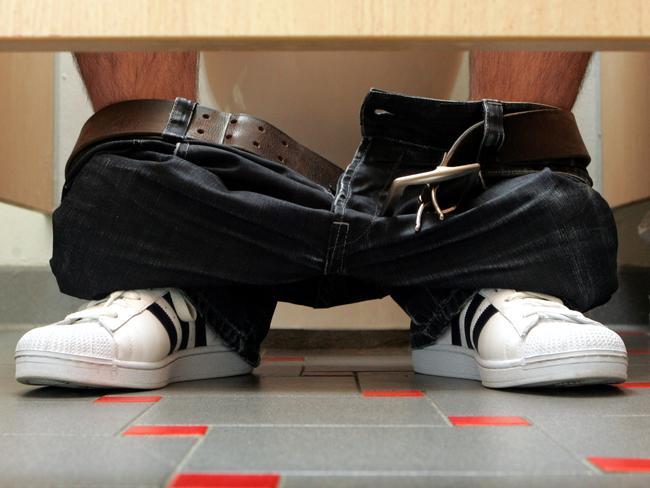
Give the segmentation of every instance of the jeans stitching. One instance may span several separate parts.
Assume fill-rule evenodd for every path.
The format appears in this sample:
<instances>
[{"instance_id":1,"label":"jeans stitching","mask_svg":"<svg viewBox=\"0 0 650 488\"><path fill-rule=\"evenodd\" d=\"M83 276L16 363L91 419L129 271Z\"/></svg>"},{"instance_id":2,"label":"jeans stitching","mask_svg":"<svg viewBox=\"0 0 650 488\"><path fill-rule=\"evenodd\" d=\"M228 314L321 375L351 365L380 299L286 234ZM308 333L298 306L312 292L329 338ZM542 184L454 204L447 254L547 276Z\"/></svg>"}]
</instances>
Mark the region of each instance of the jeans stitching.
<instances>
[{"instance_id":1,"label":"jeans stitching","mask_svg":"<svg viewBox=\"0 0 650 488\"><path fill-rule=\"evenodd\" d=\"M329 274L330 270L330 263L334 263L336 259L336 250L338 247L339 236L341 231L341 227L345 226L347 236L347 231L349 224L342 222L337 221L332 224L337 227L336 235L333 246L328 245L328 252L326 258L324 269L324 274ZM330 236L330 243L331 241L331 234Z\"/></svg>"},{"instance_id":2,"label":"jeans stitching","mask_svg":"<svg viewBox=\"0 0 650 488\"><path fill-rule=\"evenodd\" d=\"M344 240L340 253L340 261L338 271L340 273L342 273L344 268L344 260L348 234L349 229L349 225L346 224L345 227Z\"/></svg>"},{"instance_id":3,"label":"jeans stitching","mask_svg":"<svg viewBox=\"0 0 650 488\"><path fill-rule=\"evenodd\" d=\"M352 171L349 179L347 182L347 187L344 191L345 197L346 197L343 202L341 216L344 216L347 209L347 205L349 201L349 197L351 193L352 183L360 165L364 161L369 149L372 145L373 140L369 139L368 142L368 146L364 149L362 153L356 162Z\"/></svg>"}]
</instances>

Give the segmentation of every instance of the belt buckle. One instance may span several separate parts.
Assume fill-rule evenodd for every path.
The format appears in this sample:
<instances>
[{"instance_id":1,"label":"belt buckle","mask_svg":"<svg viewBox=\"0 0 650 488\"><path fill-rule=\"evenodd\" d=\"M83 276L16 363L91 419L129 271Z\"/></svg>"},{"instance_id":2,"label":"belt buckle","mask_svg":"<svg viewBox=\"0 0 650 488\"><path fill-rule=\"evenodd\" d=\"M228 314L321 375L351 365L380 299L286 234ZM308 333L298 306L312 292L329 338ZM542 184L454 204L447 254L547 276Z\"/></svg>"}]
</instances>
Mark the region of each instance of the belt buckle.
<instances>
[{"instance_id":1,"label":"belt buckle","mask_svg":"<svg viewBox=\"0 0 650 488\"><path fill-rule=\"evenodd\" d=\"M442 209L439 204L436 195L437 185L443 182L478 173L482 181L479 163L474 163L458 166L448 166L449 159L448 153L444 153L442 162L433 170L425 172L408 175L396 178L392 181L382 214L385 215L391 211L407 187L417 185L425 185L425 189L418 199L420 204L416 216L415 232L419 232L421 225L421 220L425 209L429 206L433 207L440 220L444 220L445 215L455 210L456 206L446 209Z\"/></svg>"}]
</instances>

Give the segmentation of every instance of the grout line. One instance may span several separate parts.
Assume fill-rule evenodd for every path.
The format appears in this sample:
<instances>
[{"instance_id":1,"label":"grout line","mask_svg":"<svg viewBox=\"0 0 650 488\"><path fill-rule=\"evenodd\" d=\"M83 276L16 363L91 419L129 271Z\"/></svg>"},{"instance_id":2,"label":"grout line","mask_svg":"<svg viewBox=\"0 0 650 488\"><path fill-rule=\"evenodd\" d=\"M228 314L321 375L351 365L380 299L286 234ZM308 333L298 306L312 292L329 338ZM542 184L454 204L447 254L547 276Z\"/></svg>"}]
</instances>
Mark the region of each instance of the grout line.
<instances>
[{"instance_id":1,"label":"grout line","mask_svg":"<svg viewBox=\"0 0 650 488\"><path fill-rule=\"evenodd\" d=\"M435 402L432 397L430 397L428 392L423 390L424 395L437 413L442 417L445 423L448 427L454 427L447 415L446 416Z\"/></svg>"},{"instance_id":2,"label":"grout line","mask_svg":"<svg viewBox=\"0 0 650 488\"><path fill-rule=\"evenodd\" d=\"M581 464L587 468L593 475L597 475L602 476L603 472L601 471L588 461L586 458L579 455L568 448L568 446L563 445L560 441L555 438L541 426L534 422L529 418L529 421L531 421L532 426L544 435L548 439L553 443L560 447L563 451L567 452L570 456L574 458Z\"/></svg>"},{"instance_id":3,"label":"grout line","mask_svg":"<svg viewBox=\"0 0 650 488\"><path fill-rule=\"evenodd\" d=\"M347 428L372 428L379 429L388 428L392 429L397 428L415 428L419 429L426 428L430 428L434 429L447 427L445 425L427 424L311 424L289 423L281 424L261 423L251 423L247 424L243 423L237 424L219 424L201 423L201 425L206 425L210 427L229 428Z\"/></svg>"},{"instance_id":4,"label":"grout line","mask_svg":"<svg viewBox=\"0 0 650 488\"><path fill-rule=\"evenodd\" d=\"M187 463L189 459L203 442L209 433L212 426L209 428L205 435L199 437L192 446L185 454L182 459L178 462L175 468L172 472L163 486L170 486L176 475L180 474L183 468Z\"/></svg>"},{"instance_id":5,"label":"grout line","mask_svg":"<svg viewBox=\"0 0 650 488\"><path fill-rule=\"evenodd\" d=\"M322 398L323 396L347 398L356 398L358 392L354 391L331 391L327 390L323 391L316 390L316 392L302 393L303 392L280 393L272 393L264 391L245 393L238 392L234 393L227 391L215 391L215 393L204 395L194 394L191 392L178 393L165 395L166 401L184 399L189 401L193 401L197 399L201 400L242 398L251 399L256 398L256 399L273 397L276 398ZM277 378L296 378L288 376L286 377L274 377ZM0 397L0 404L3 401ZM349 376L341 378L351 378Z\"/></svg>"},{"instance_id":6,"label":"grout line","mask_svg":"<svg viewBox=\"0 0 650 488\"><path fill-rule=\"evenodd\" d=\"M354 371L353 373L355 381L355 383L357 387L358 393L362 393L363 390L362 389L358 372Z\"/></svg>"},{"instance_id":7,"label":"grout line","mask_svg":"<svg viewBox=\"0 0 650 488\"><path fill-rule=\"evenodd\" d=\"M114 436L119 437L130 427L139 419L143 416L152 408L158 403L156 402L157 403L152 403L147 406L144 410L140 412L123 426Z\"/></svg>"},{"instance_id":8,"label":"grout line","mask_svg":"<svg viewBox=\"0 0 650 488\"><path fill-rule=\"evenodd\" d=\"M453 476L461 478L465 478L481 476L492 478L514 476L525 476L528 478L533 478L544 479L548 477L580 477L593 479L593 475L584 473L570 472L546 472L542 474L529 471L513 471L465 470L461 471L455 470L351 470L338 470L334 471L320 470L288 470L280 469L275 471L284 479L289 476L322 477L418 477L426 476L429 477L444 477ZM246 470L238 469L237 472L243 474L259 474L260 470Z\"/></svg>"}]
</instances>

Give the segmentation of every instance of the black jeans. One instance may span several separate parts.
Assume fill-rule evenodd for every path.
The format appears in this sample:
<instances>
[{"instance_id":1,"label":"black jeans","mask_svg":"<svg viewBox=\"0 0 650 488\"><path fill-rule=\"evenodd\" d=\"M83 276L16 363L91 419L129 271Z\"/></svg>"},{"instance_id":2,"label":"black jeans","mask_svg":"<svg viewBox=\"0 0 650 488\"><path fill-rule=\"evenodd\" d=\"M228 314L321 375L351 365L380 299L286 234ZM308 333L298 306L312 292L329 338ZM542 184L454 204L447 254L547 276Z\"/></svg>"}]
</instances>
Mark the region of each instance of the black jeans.
<instances>
[{"instance_id":1,"label":"black jeans","mask_svg":"<svg viewBox=\"0 0 650 488\"><path fill-rule=\"evenodd\" d=\"M154 138L117 141L97 145L66 188L61 206L54 212L54 249L51 265L62 292L91 300L115 290L173 286L184 289L194 300L199 311L233 349L255 366L277 301L286 301L316 307L325 307L391 295L412 319L412 345L417 348L433 342L474 291L483 288L507 288L542 292L561 298L571 307L582 311L607 301L616 288L616 230L608 204L588 184L576 177L545 170L493 181L484 191L477 191L458 210L442 221L426 214L420 233L414 232L418 188L406 191L392 216L380 215L390 182L397 176L431 170L460 133L482 117L479 104L443 102L370 92L362 111L362 142L334 192L277 163L237 149L188 141L177 145ZM391 118L371 109L373 98L381 96L382 103L407 107L413 117Z\"/></svg>"}]
</instances>

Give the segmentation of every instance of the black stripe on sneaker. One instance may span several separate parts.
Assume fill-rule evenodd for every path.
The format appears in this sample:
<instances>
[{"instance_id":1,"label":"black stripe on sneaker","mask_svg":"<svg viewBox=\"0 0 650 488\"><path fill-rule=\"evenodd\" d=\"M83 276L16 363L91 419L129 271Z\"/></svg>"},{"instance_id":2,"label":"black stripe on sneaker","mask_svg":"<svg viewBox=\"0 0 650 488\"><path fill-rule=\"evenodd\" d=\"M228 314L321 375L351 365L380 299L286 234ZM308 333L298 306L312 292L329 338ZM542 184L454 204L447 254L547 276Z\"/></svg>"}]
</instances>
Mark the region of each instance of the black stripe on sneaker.
<instances>
[{"instance_id":1,"label":"black stripe on sneaker","mask_svg":"<svg viewBox=\"0 0 650 488\"><path fill-rule=\"evenodd\" d=\"M171 298L171 294L169 292L165 294L162 297L175 312L176 312L173 302Z\"/></svg>"},{"instance_id":2,"label":"black stripe on sneaker","mask_svg":"<svg viewBox=\"0 0 650 488\"><path fill-rule=\"evenodd\" d=\"M482 295L476 294L473 298L468 307L465 314L464 321L464 327L466 346L470 349L474 349L471 339L471 327L474 315L484 298Z\"/></svg>"},{"instance_id":3,"label":"black stripe on sneaker","mask_svg":"<svg viewBox=\"0 0 650 488\"><path fill-rule=\"evenodd\" d=\"M494 306L490 304L481 314L477 320L473 330L472 337L474 346L478 351L478 342L480 334L482 330L490 318L498 312L498 311Z\"/></svg>"},{"instance_id":4,"label":"black stripe on sneaker","mask_svg":"<svg viewBox=\"0 0 650 488\"><path fill-rule=\"evenodd\" d=\"M206 326L205 322L201 316L197 316L195 323L195 347L206 346L207 343L206 338Z\"/></svg>"},{"instance_id":5,"label":"black stripe on sneaker","mask_svg":"<svg viewBox=\"0 0 650 488\"><path fill-rule=\"evenodd\" d=\"M451 329L452 339L452 345L460 346L462 345L460 331L460 313L452 321Z\"/></svg>"},{"instance_id":6,"label":"black stripe on sneaker","mask_svg":"<svg viewBox=\"0 0 650 488\"><path fill-rule=\"evenodd\" d=\"M170 349L169 354L172 354L176 346L178 338L176 328L172 320L162 308L157 303L153 303L146 309L149 311L158 319L165 329L169 337L170 343Z\"/></svg>"},{"instance_id":7,"label":"black stripe on sneaker","mask_svg":"<svg viewBox=\"0 0 650 488\"><path fill-rule=\"evenodd\" d=\"M181 331L181 340L179 348L179 350L183 350L187 348L189 337L189 323L185 321L183 321L179 319Z\"/></svg>"},{"instance_id":8,"label":"black stripe on sneaker","mask_svg":"<svg viewBox=\"0 0 650 488\"><path fill-rule=\"evenodd\" d=\"M171 308L177 315L179 321L181 332L181 339L180 343L179 350L183 350L187 348L188 343L189 339L189 323L181 320L180 319L174 306L170 293L166 293L162 298L166 301Z\"/></svg>"}]
</instances>

